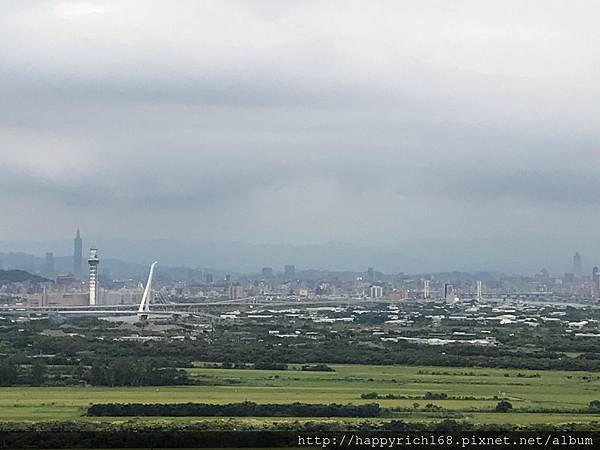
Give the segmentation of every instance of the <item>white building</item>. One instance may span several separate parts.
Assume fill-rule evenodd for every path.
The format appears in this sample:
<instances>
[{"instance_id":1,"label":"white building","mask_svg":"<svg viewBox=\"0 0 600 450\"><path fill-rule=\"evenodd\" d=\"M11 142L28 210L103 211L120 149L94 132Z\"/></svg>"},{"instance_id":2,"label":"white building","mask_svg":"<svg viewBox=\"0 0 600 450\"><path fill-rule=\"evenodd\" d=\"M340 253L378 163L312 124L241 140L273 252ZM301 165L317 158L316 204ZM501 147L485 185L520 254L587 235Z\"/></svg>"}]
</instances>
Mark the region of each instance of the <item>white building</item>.
<instances>
[{"instance_id":1,"label":"white building","mask_svg":"<svg viewBox=\"0 0 600 450\"><path fill-rule=\"evenodd\" d=\"M372 298L381 298L383 295L383 288L380 286L376 285L372 285L371 287L370 285L370 295L368 295Z\"/></svg>"}]
</instances>

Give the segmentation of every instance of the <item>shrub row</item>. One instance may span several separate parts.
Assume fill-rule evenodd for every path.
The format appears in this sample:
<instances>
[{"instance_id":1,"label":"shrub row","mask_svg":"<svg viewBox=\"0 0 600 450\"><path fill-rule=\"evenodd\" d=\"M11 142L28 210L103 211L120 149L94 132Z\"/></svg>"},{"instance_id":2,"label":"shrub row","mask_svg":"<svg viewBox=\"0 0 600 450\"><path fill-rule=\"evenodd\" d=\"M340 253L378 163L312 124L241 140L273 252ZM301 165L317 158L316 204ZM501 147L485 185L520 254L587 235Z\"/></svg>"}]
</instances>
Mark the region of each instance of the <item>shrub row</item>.
<instances>
[{"instance_id":1,"label":"shrub row","mask_svg":"<svg viewBox=\"0 0 600 450\"><path fill-rule=\"evenodd\" d=\"M252 402L244 402L242 403L220 404L188 403L184 404L92 404L87 411L88 416L105 416L120 417L143 416L168 416L183 417L190 416L213 417L379 417L382 411L378 404L370 404L358 405L293 403L289 404L259 404Z\"/></svg>"}]
</instances>

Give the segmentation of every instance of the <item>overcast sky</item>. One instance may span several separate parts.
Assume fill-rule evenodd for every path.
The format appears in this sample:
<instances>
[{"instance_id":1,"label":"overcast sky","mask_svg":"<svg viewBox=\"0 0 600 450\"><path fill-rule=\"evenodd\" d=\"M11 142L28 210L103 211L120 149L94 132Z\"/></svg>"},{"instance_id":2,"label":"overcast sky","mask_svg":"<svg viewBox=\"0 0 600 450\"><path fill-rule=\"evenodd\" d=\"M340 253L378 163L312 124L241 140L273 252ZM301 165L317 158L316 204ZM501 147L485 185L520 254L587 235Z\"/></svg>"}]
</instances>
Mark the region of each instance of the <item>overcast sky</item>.
<instances>
[{"instance_id":1,"label":"overcast sky","mask_svg":"<svg viewBox=\"0 0 600 450\"><path fill-rule=\"evenodd\" d=\"M79 224L88 236L304 245L335 241L358 246L399 246L407 240L482 240L499 243L528 237L586 253L582 245L597 239L600 221L600 4L596 1L443 1L232 1L54 1L0 0L0 241L33 241L62 239ZM470 255L456 254L458 265Z\"/></svg>"}]
</instances>

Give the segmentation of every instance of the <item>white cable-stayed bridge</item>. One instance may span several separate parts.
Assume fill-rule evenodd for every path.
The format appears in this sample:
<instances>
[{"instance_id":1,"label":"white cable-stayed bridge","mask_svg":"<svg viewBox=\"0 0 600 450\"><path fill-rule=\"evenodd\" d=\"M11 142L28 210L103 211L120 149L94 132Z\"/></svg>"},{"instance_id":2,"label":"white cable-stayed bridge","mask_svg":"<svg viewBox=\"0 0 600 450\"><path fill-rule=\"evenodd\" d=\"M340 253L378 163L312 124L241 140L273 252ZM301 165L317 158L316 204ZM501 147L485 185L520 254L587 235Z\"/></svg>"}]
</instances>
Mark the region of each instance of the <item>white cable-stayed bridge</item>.
<instances>
[{"instance_id":1,"label":"white cable-stayed bridge","mask_svg":"<svg viewBox=\"0 0 600 450\"><path fill-rule=\"evenodd\" d=\"M131 304L97 305L79 305L75 306L65 305L33 306L11 305L0 305L0 315L17 315L24 316L33 314L38 315L57 314L64 315L127 316L138 316L142 321L154 316L164 317L179 314L205 314L202 310L209 306L215 306L233 304L245 304L254 302L255 298L244 298L232 300L201 302L172 302L163 295L155 290L153 286L155 271L158 262L153 262L150 267L142 298L139 305Z\"/></svg>"}]
</instances>

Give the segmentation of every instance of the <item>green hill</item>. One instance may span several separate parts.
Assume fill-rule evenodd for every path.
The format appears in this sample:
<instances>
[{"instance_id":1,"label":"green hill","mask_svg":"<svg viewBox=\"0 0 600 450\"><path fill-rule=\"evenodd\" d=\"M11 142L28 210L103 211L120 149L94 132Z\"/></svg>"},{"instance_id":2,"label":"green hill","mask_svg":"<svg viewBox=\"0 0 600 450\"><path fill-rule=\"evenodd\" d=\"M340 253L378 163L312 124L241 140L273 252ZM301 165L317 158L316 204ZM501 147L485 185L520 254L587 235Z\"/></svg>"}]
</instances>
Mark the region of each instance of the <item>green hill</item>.
<instances>
[{"instance_id":1,"label":"green hill","mask_svg":"<svg viewBox=\"0 0 600 450\"><path fill-rule=\"evenodd\" d=\"M30 273L26 271L20 270L0 270L0 283L21 282L29 281L34 282L47 282L52 281L46 278L36 275Z\"/></svg>"}]
</instances>

